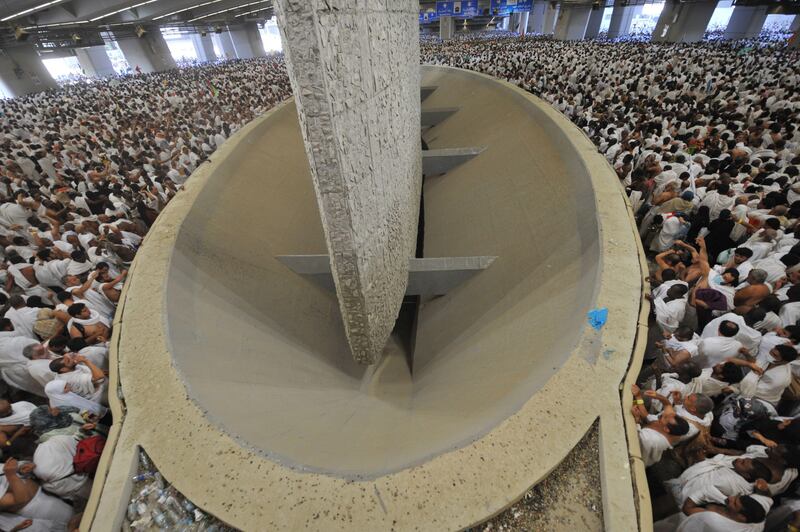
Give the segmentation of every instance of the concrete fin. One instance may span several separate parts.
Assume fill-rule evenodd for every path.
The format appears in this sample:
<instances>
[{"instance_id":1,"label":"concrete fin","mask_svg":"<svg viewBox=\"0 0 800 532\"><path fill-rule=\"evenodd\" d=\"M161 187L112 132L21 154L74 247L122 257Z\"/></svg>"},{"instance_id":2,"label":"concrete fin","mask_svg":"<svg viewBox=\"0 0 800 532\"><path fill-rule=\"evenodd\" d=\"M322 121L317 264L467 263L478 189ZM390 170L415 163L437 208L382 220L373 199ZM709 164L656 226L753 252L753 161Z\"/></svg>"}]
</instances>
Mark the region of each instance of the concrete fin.
<instances>
[{"instance_id":1,"label":"concrete fin","mask_svg":"<svg viewBox=\"0 0 800 532\"><path fill-rule=\"evenodd\" d=\"M423 101L427 99L437 88L437 86L421 86L420 91L421 101Z\"/></svg>"},{"instance_id":2,"label":"concrete fin","mask_svg":"<svg viewBox=\"0 0 800 532\"><path fill-rule=\"evenodd\" d=\"M438 296L446 294L468 280L481 271L487 269L497 257L491 256L472 256L466 257L412 258L409 262L409 276L406 296ZM331 292L335 292L334 284L328 255L283 255L275 258L296 273L307 278L319 286Z\"/></svg>"},{"instance_id":3,"label":"concrete fin","mask_svg":"<svg viewBox=\"0 0 800 532\"><path fill-rule=\"evenodd\" d=\"M458 148L436 149L426 150L422 152L422 165L423 175L430 176L443 174L458 166L467 162L484 151L487 147L467 147L465 148Z\"/></svg>"},{"instance_id":4,"label":"concrete fin","mask_svg":"<svg viewBox=\"0 0 800 532\"><path fill-rule=\"evenodd\" d=\"M423 109L421 112L421 127L431 127L435 126L454 114L460 109L457 107L444 107L440 108Z\"/></svg>"}]
</instances>

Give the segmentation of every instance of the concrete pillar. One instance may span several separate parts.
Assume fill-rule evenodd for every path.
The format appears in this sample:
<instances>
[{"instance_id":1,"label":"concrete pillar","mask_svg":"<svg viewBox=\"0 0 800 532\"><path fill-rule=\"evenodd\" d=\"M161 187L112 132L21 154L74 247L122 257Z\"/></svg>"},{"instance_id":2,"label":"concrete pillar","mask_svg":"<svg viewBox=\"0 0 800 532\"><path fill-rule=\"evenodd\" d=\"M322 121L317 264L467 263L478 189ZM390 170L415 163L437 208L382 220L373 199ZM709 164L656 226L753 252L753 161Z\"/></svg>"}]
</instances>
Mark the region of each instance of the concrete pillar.
<instances>
[{"instance_id":1,"label":"concrete pillar","mask_svg":"<svg viewBox=\"0 0 800 532\"><path fill-rule=\"evenodd\" d=\"M547 3L542 1L537 1L533 3L532 11L529 18L528 31L535 34L543 34L545 14Z\"/></svg>"},{"instance_id":2,"label":"concrete pillar","mask_svg":"<svg viewBox=\"0 0 800 532\"><path fill-rule=\"evenodd\" d=\"M192 34L192 40L199 59L204 62L212 62L217 59L211 36L207 34L203 36L200 34Z\"/></svg>"},{"instance_id":3,"label":"concrete pillar","mask_svg":"<svg viewBox=\"0 0 800 532\"><path fill-rule=\"evenodd\" d=\"M585 39L593 39L597 37L599 33L604 13L604 9L602 5L596 9L592 9L589 18L584 36Z\"/></svg>"},{"instance_id":4,"label":"concrete pillar","mask_svg":"<svg viewBox=\"0 0 800 532\"><path fill-rule=\"evenodd\" d=\"M55 88L58 86L45 67L32 43L23 45L7 47L0 50L0 78L9 92L15 97Z\"/></svg>"},{"instance_id":5,"label":"concrete pillar","mask_svg":"<svg viewBox=\"0 0 800 532\"><path fill-rule=\"evenodd\" d=\"M527 35L527 30L530 12L519 12L519 21L517 30L521 36Z\"/></svg>"},{"instance_id":6,"label":"concrete pillar","mask_svg":"<svg viewBox=\"0 0 800 532\"><path fill-rule=\"evenodd\" d=\"M630 33L631 25L634 17L641 13L642 9L641 5L629 6L621 0L615 0L612 12L608 33L608 38L614 38L626 35Z\"/></svg>"},{"instance_id":7,"label":"concrete pillar","mask_svg":"<svg viewBox=\"0 0 800 532\"><path fill-rule=\"evenodd\" d=\"M345 330L354 359L363 364L373 364L379 359L397 317L408 282L409 260L415 253L421 189L420 90L418 0L397 0L382 3L351 0L337 2L337 10L324 0L279 0L275 2L288 70L310 166Z\"/></svg>"},{"instance_id":8,"label":"concrete pillar","mask_svg":"<svg viewBox=\"0 0 800 532\"><path fill-rule=\"evenodd\" d=\"M542 32L545 35L553 35L555 26L559 11L559 4L553 4L548 2L545 9L544 22Z\"/></svg>"},{"instance_id":9,"label":"concrete pillar","mask_svg":"<svg viewBox=\"0 0 800 532\"><path fill-rule=\"evenodd\" d=\"M253 57L263 57L267 56L257 22L248 22L244 24L244 29L249 41L251 49L253 53Z\"/></svg>"},{"instance_id":10,"label":"concrete pillar","mask_svg":"<svg viewBox=\"0 0 800 532\"><path fill-rule=\"evenodd\" d=\"M449 40L453 38L455 23L453 17L449 16L443 16L439 18L439 24L440 38L443 40Z\"/></svg>"},{"instance_id":11,"label":"concrete pillar","mask_svg":"<svg viewBox=\"0 0 800 532\"><path fill-rule=\"evenodd\" d=\"M706 29L716 7L717 0L693 3L683 3L678 0L667 0L655 28L652 37L653 42L696 42L702 40Z\"/></svg>"},{"instance_id":12,"label":"concrete pillar","mask_svg":"<svg viewBox=\"0 0 800 532\"><path fill-rule=\"evenodd\" d=\"M176 68L176 64L158 26L150 26L145 28L146 32L141 38L133 37L126 37L117 39L117 43L129 65L134 71L138 65L142 72L146 73L163 71Z\"/></svg>"},{"instance_id":13,"label":"concrete pillar","mask_svg":"<svg viewBox=\"0 0 800 532\"><path fill-rule=\"evenodd\" d=\"M237 57L235 48L229 31L224 31L218 35L219 41L224 56L223 59L236 59Z\"/></svg>"},{"instance_id":14,"label":"concrete pillar","mask_svg":"<svg viewBox=\"0 0 800 532\"><path fill-rule=\"evenodd\" d=\"M769 6L756 6L736 5L724 33L724 39L747 39L756 37L759 35L768 14L768 10Z\"/></svg>"},{"instance_id":15,"label":"concrete pillar","mask_svg":"<svg viewBox=\"0 0 800 532\"><path fill-rule=\"evenodd\" d=\"M233 45L236 57L240 59L249 59L255 56L247 32L244 27L237 26L235 27L229 27L228 30L229 37Z\"/></svg>"},{"instance_id":16,"label":"concrete pillar","mask_svg":"<svg viewBox=\"0 0 800 532\"><path fill-rule=\"evenodd\" d=\"M507 17L503 17L499 26L502 30L509 30L510 24L510 16L505 16Z\"/></svg>"},{"instance_id":17,"label":"concrete pillar","mask_svg":"<svg viewBox=\"0 0 800 532\"><path fill-rule=\"evenodd\" d=\"M560 40L579 40L583 39L591 12L591 6L568 5L570 6L562 6L556 25L554 37Z\"/></svg>"},{"instance_id":18,"label":"concrete pillar","mask_svg":"<svg viewBox=\"0 0 800 532\"><path fill-rule=\"evenodd\" d=\"M106 77L115 75L115 71L106 51L105 46L92 46L94 47L81 48L75 49L76 58L87 76L94 77Z\"/></svg>"},{"instance_id":19,"label":"concrete pillar","mask_svg":"<svg viewBox=\"0 0 800 532\"><path fill-rule=\"evenodd\" d=\"M796 15L792 22L789 29L791 32L795 32L799 30L800 30L800 15Z\"/></svg>"}]
</instances>

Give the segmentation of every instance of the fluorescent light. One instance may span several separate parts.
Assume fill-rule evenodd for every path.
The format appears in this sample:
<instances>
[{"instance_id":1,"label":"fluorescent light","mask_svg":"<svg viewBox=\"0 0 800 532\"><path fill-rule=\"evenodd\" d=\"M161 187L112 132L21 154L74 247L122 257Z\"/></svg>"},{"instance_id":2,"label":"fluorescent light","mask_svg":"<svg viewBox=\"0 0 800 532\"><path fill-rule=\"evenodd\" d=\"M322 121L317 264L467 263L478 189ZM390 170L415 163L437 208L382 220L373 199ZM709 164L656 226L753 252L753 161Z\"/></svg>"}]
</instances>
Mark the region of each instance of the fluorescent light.
<instances>
[{"instance_id":1,"label":"fluorescent light","mask_svg":"<svg viewBox=\"0 0 800 532\"><path fill-rule=\"evenodd\" d=\"M22 29L27 30L54 27L76 25L89 23L89 20L82 20L80 21L67 22L59 23L55 23L38 25L25 27Z\"/></svg>"},{"instance_id":2,"label":"fluorescent light","mask_svg":"<svg viewBox=\"0 0 800 532\"><path fill-rule=\"evenodd\" d=\"M162 15L153 18L153 20L157 20L187 11L219 2L223 0L211 0L205 2L194 5L190 7L185 8Z\"/></svg>"},{"instance_id":3,"label":"fluorescent light","mask_svg":"<svg viewBox=\"0 0 800 532\"><path fill-rule=\"evenodd\" d=\"M272 6L264 6L264 7L250 11L236 15L234 16L237 17L245 16L247 15L263 11L270 8Z\"/></svg>"},{"instance_id":4,"label":"fluorescent light","mask_svg":"<svg viewBox=\"0 0 800 532\"><path fill-rule=\"evenodd\" d=\"M221 10L191 19L187 22L193 22L201 19L206 18L213 16L230 11L257 4L266 3L272 0L260 0L258 1L252 2L229 8Z\"/></svg>"},{"instance_id":5,"label":"fluorescent light","mask_svg":"<svg viewBox=\"0 0 800 532\"><path fill-rule=\"evenodd\" d=\"M103 15L90 19L91 23L96 21L116 14L148 4L149 4L154 2L158 0L147 0L131 6L125 7Z\"/></svg>"},{"instance_id":6,"label":"fluorescent light","mask_svg":"<svg viewBox=\"0 0 800 532\"><path fill-rule=\"evenodd\" d=\"M36 6L22 11L4 18L0 19L0 21L4 22L18 17L32 12L40 10L63 1L64 0L52 0Z\"/></svg>"}]
</instances>

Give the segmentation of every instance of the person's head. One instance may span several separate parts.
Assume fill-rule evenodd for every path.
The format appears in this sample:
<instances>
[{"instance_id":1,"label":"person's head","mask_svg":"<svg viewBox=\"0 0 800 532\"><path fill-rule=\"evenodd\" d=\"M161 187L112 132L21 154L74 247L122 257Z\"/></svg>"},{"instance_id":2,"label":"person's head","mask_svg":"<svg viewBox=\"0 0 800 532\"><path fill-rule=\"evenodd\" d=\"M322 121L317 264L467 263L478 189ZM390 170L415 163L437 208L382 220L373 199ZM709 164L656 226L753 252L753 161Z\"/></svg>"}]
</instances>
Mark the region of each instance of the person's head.
<instances>
[{"instance_id":1,"label":"person's head","mask_svg":"<svg viewBox=\"0 0 800 532\"><path fill-rule=\"evenodd\" d=\"M790 345L784 344L778 344L769 351L769 358L771 363L776 364L780 364L792 362L797 358L797 352L795 348Z\"/></svg>"},{"instance_id":2,"label":"person's head","mask_svg":"<svg viewBox=\"0 0 800 532\"><path fill-rule=\"evenodd\" d=\"M23 355L28 359L32 360L36 360L48 358L48 353L46 348L41 344L37 343L26 346L23 350Z\"/></svg>"},{"instance_id":3,"label":"person's head","mask_svg":"<svg viewBox=\"0 0 800 532\"><path fill-rule=\"evenodd\" d=\"M731 285L735 285L739 284L739 271L735 268L726 268L721 276L725 284Z\"/></svg>"},{"instance_id":4,"label":"person's head","mask_svg":"<svg viewBox=\"0 0 800 532\"><path fill-rule=\"evenodd\" d=\"M768 275L766 271L761 269L751 269L747 276L747 282L751 285L756 285L763 284L766 280Z\"/></svg>"},{"instance_id":5,"label":"person's head","mask_svg":"<svg viewBox=\"0 0 800 532\"><path fill-rule=\"evenodd\" d=\"M792 253L789 253L781 257L780 261L785 265L787 269L796 266L800 261L800 256L796 255Z\"/></svg>"},{"instance_id":6,"label":"person's head","mask_svg":"<svg viewBox=\"0 0 800 532\"><path fill-rule=\"evenodd\" d=\"M67 347L70 352L78 352L87 347L87 343L85 339L80 337L75 338L71 338L67 343Z\"/></svg>"},{"instance_id":7,"label":"person's head","mask_svg":"<svg viewBox=\"0 0 800 532\"><path fill-rule=\"evenodd\" d=\"M63 278L63 280L64 284L68 287L76 286L80 286L82 284L79 277L74 275L68 275Z\"/></svg>"},{"instance_id":8,"label":"person's head","mask_svg":"<svg viewBox=\"0 0 800 532\"><path fill-rule=\"evenodd\" d=\"M9 401L4 399L0 399L0 417L7 417L12 414L12 406Z\"/></svg>"},{"instance_id":9,"label":"person's head","mask_svg":"<svg viewBox=\"0 0 800 532\"><path fill-rule=\"evenodd\" d=\"M68 313L72 318L87 319L90 317L90 310L85 304L81 303L74 303L68 307Z\"/></svg>"},{"instance_id":10,"label":"person's head","mask_svg":"<svg viewBox=\"0 0 800 532\"><path fill-rule=\"evenodd\" d=\"M9 301L9 305L15 309L19 309L20 308L25 307L25 302L24 298L20 295L14 295L10 297Z\"/></svg>"},{"instance_id":11,"label":"person's head","mask_svg":"<svg viewBox=\"0 0 800 532\"><path fill-rule=\"evenodd\" d=\"M742 368L730 362L724 362L715 365L713 368L712 375L717 380L730 384L740 383L744 376Z\"/></svg>"},{"instance_id":12,"label":"person's head","mask_svg":"<svg viewBox=\"0 0 800 532\"><path fill-rule=\"evenodd\" d=\"M756 459L748 458L739 458L733 461L733 469L741 476L750 482L754 482L759 479L769 480L771 476L769 468L762 462Z\"/></svg>"},{"instance_id":13,"label":"person's head","mask_svg":"<svg viewBox=\"0 0 800 532\"><path fill-rule=\"evenodd\" d=\"M692 328L687 326L683 326L677 328L673 334L677 340L685 342L691 340L694 336L694 332Z\"/></svg>"},{"instance_id":14,"label":"person's head","mask_svg":"<svg viewBox=\"0 0 800 532\"><path fill-rule=\"evenodd\" d=\"M725 337L732 338L736 336L739 332L739 326L734 322L727 320L723 320L720 324L718 330L719 335Z\"/></svg>"},{"instance_id":15,"label":"person's head","mask_svg":"<svg viewBox=\"0 0 800 532\"><path fill-rule=\"evenodd\" d=\"M682 298L686 295L688 291L688 286L681 284L677 284L670 287L667 291L667 299L673 300Z\"/></svg>"},{"instance_id":16,"label":"person's head","mask_svg":"<svg viewBox=\"0 0 800 532\"><path fill-rule=\"evenodd\" d=\"M707 413L712 411L714 407L714 403L712 399L704 394L692 393L687 396L684 400L684 408L692 414L702 419Z\"/></svg>"},{"instance_id":17,"label":"person's head","mask_svg":"<svg viewBox=\"0 0 800 532\"><path fill-rule=\"evenodd\" d=\"M59 374L63 373L67 373L73 370L77 364L76 360L68 354L66 354L60 358L55 359L51 361L49 367L52 372Z\"/></svg>"},{"instance_id":18,"label":"person's head","mask_svg":"<svg viewBox=\"0 0 800 532\"><path fill-rule=\"evenodd\" d=\"M671 281L677 279L677 275L674 269L671 268L667 268L661 272L661 275L662 281L666 282L667 281Z\"/></svg>"},{"instance_id":19,"label":"person's head","mask_svg":"<svg viewBox=\"0 0 800 532\"><path fill-rule=\"evenodd\" d=\"M673 436L682 436L686 435L689 431L689 424L682 416L676 415L670 419L668 419L665 427L668 433Z\"/></svg>"},{"instance_id":20,"label":"person's head","mask_svg":"<svg viewBox=\"0 0 800 532\"><path fill-rule=\"evenodd\" d=\"M0 318L0 331L6 332L13 331L14 331L14 327L12 322L7 318Z\"/></svg>"},{"instance_id":21,"label":"person's head","mask_svg":"<svg viewBox=\"0 0 800 532\"><path fill-rule=\"evenodd\" d=\"M52 338L47 342L49 350L55 354L59 354L63 353L66 349L69 339L68 337L61 335Z\"/></svg>"},{"instance_id":22,"label":"person's head","mask_svg":"<svg viewBox=\"0 0 800 532\"><path fill-rule=\"evenodd\" d=\"M764 507L752 497L747 495L741 495L739 496L729 496L726 501L726 506L729 512L735 516L739 516L741 521L747 523L759 523L765 520L766 514Z\"/></svg>"},{"instance_id":23,"label":"person's head","mask_svg":"<svg viewBox=\"0 0 800 532\"><path fill-rule=\"evenodd\" d=\"M738 265L743 263L752 257L753 253L751 249L743 247L735 248L734 255L734 263Z\"/></svg>"}]
</instances>

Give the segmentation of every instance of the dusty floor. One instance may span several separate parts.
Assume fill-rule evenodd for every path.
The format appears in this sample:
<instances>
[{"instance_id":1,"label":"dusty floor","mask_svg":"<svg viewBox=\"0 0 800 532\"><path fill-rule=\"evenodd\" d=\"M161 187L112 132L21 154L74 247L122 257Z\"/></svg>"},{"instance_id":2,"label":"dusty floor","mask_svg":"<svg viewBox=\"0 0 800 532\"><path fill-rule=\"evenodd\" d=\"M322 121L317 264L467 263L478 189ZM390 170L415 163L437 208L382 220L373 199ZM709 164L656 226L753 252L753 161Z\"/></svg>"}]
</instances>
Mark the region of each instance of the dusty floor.
<instances>
[{"instance_id":1,"label":"dusty floor","mask_svg":"<svg viewBox=\"0 0 800 532\"><path fill-rule=\"evenodd\" d=\"M529 490L521 500L503 513L477 527L468 530L468 532L509 531L581 531L590 532L603 530L603 521L598 458L598 423L597 421L567 457L546 479Z\"/></svg>"}]
</instances>

